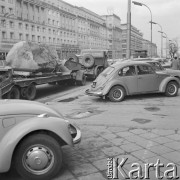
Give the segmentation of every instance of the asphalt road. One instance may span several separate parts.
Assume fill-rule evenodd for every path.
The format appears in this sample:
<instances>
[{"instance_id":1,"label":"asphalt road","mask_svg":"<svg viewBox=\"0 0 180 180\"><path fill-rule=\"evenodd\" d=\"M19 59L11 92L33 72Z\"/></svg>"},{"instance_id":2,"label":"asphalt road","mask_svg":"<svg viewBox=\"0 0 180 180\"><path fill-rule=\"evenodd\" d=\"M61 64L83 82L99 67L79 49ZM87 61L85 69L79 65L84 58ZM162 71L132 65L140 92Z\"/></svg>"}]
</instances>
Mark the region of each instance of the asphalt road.
<instances>
[{"instance_id":1,"label":"asphalt road","mask_svg":"<svg viewBox=\"0 0 180 180\"><path fill-rule=\"evenodd\" d=\"M161 129L165 130L167 129L180 130L180 123L179 119L180 113L180 92L177 97L170 98L165 96L161 94L154 94L133 96L126 97L124 101L119 103L115 103L95 97L90 97L84 94L86 89L90 86L90 81L86 86L78 87L61 87L57 86L53 87L48 85L39 87L36 101L47 103L50 107L54 108L62 114L72 122L77 124L81 129L81 127L93 125L98 127L103 125L110 126L115 126L121 128L128 128L132 129L136 128L147 129ZM19 176L13 170L8 173L0 175L0 179L6 180L13 179L19 180Z\"/></svg>"}]
</instances>

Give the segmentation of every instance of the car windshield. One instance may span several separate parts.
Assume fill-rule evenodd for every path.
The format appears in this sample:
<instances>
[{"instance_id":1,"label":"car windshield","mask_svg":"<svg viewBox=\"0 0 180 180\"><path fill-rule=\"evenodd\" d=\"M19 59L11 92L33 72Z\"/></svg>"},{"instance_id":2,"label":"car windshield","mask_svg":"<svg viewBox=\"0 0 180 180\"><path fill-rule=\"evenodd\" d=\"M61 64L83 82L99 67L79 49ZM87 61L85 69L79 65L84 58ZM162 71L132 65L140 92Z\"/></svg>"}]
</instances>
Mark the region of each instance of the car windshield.
<instances>
[{"instance_id":1,"label":"car windshield","mask_svg":"<svg viewBox=\"0 0 180 180\"><path fill-rule=\"evenodd\" d=\"M111 74L113 72L115 68L110 66L106 68L101 74L106 77L107 76Z\"/></svg>"},{"instance_id":2,"label":"car windshield","mask_svg":"<svg viewBox=\"0 0 180 180\"><path fill-rule=\"evenodd\" d=\"M161 64L157 62L156 62L152 62L150 63L155 71L161 71L165 69L161 66Z\"/></svg>"}]
</instances>

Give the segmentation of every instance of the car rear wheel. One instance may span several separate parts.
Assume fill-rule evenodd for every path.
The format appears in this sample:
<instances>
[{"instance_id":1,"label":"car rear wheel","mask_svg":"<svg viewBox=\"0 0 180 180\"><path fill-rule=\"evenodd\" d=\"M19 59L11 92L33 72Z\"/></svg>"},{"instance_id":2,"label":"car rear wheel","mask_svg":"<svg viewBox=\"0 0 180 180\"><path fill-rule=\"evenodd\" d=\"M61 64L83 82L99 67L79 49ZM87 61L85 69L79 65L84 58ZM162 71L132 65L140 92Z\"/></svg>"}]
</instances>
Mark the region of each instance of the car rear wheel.
<instances>
[{"instance_id":1,"label":"car rear wheel","mask_svg":"<svg viewBox=\"0 0 180 180\"><path fill-rule=\"evenodd\" d=\"M177 95L178 91L178 84L176 82L172 81L173 82L169 82L166 87L165 95L169 97L173 97Z\"/></svg>"},{"instance_id":2,"label":"car rear wheel","mask_svg":"<svg viewBox=\"0 0 180 180\"><path fill-rule=\"evenodd\" d=\"M61 148L58 142L52 137L48 135L44 134L36 134L28 137L23 140L18 147L15 154L15 164L17 171L24 179L32 180L48 180L53 178L60 170L62 166L62 153Z\"/></svg>"},{"instance_id":3,"label":"car rear wheel","mask_svg":"<svg viewBox=\"0 0 180 180\"><path fill-rule=\"evenodd\" d=\"M119 86L115 86L113 87L112 87L109 93L109 99L114 102L119 102L123 100L125 96L125 89L123 87Z\"/></svg>"}]
</instances>

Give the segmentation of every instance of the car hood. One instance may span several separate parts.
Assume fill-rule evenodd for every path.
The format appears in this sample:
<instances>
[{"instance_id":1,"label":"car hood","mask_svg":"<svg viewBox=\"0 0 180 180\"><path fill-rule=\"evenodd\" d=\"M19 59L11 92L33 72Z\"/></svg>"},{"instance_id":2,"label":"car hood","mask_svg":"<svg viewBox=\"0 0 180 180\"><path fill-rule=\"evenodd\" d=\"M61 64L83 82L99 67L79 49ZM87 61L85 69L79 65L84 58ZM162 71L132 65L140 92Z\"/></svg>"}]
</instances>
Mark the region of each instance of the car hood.
<instances>
[{"instance_id":1,"label":"car hood","mask_svg":"<svg viewBox=\"0 0 180 180\"><path fill-rule=\"evenodd\" d=\"M156 71L157 74L162 75L170 76L170 75L166 70L162 70L160 71Z\"/></svg>"},{"instance_id":2,"label":"car hood","mask_svg":"<svg viewBox=\"0 0 180 180\"><path fill-rule=\"evenodd\" d=\"M180 76L180 70L168 69L166 69L165 72L171 75L175 76L177 76L175 75Z\"/></svg>"},{"instance_id":3,"label":"car hood","mask_svg":"<svg viewBox=\"0 0 180 180\"><path fill-rule=\"evenodd\" d=\"M9 115L19 115L23 114L32 115L49 114L47 115L55 117L61 117L62 119L62 115L59 114L59 113L52 109L47 106L47 105L40 103L32 101L20 100L0 100L0 116Z\"/></svg>"}]
</instances>

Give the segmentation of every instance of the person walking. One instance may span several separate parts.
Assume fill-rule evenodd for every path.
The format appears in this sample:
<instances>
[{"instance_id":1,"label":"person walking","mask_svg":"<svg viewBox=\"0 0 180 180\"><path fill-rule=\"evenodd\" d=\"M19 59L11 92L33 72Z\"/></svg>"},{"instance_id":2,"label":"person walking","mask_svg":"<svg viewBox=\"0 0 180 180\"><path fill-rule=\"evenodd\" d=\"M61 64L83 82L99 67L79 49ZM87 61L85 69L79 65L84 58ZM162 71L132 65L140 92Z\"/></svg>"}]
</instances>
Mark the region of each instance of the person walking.
<instances>
[{"instance_id":1,"label":"person walking","mask_svg":"<svg viewBox=\"0 0 180 180\"><path fill-rule=\"evenodd\" d=\"M172 61L172 69L176 70L180 70L180 63L177 57L178 56L174 56L174 57Z\"/></svg>"}]
</instances>

